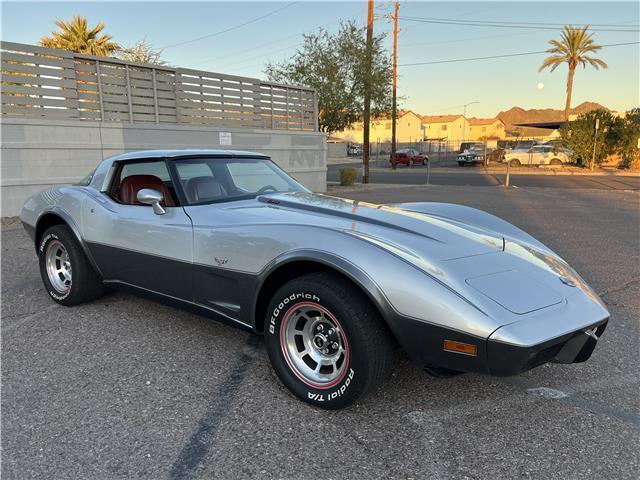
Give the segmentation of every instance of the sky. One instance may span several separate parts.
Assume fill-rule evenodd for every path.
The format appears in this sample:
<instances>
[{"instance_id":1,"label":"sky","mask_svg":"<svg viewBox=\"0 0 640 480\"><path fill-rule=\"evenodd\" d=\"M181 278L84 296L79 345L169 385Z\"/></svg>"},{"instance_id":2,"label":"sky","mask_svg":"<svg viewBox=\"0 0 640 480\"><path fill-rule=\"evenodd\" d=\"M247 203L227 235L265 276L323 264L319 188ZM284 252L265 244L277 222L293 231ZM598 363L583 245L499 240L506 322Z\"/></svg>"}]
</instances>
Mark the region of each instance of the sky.
<instances>
[{"instance_id":1,"label":"sky","mask_svg":"<svg viewBox=\"0 0 640 480\"><path fill-rule=\"evenodd\" d=\"M640 2L552 2L460 1L438 2L402 1L400 5L398 48L398 95L403 97L401 107L423 114L450 114L463 112L463 104L473 103L467 107L467 116L493 117L500 111L516 106L524 108L564 108L567 69L564 65L553 71L537 72L545 54L457 62L416 65L409 64L544 51L549 39L558 37L563 24L592 24L595 31L594 40L600 44L640 42ZM367 2L301 0L280 2L257 1L207 2L144 1L140 2L2 2L1 40L32 44L55 29L54 19L68 19L75 14L86 16L91 25L103 21L106 32L121 44L128 45L142 39L163 50L163 57L172 65L265 79L264 66L269 61L282 61L290 57L302 43L302 34L317 31L320 26L334 32L343 20L351 19L361 25L366 25ZM592 100L614 110L626 110L640 106L640 44L603 48L598 55L610 65L607 70L579 69L575 77L572 106ZM390 53L392 24L386 17L393 12L393 1L376 1L374 33L388 33L385 43ZM500 25L528 21L532 28L462 25L411 21L406 17L468 21L485 21Z\"/></svg>"}]
</instances>

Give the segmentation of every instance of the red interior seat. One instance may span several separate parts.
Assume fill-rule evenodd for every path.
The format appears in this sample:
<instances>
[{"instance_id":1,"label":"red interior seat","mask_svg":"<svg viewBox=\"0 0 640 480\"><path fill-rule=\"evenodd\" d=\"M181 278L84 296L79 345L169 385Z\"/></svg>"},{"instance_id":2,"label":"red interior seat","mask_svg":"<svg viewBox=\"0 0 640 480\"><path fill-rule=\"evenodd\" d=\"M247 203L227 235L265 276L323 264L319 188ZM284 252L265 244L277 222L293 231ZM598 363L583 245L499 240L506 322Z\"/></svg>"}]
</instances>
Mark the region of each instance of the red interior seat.
<instances>
[{"instance_id":1,"label":"red interior seat","mask_svg":"<svg viewBox=\"0 0 640 480\"><path fill-rule=\"evenodd\" d=\"M153 189L162 193L164 199L162 204L167 207L172 207L176 205L169 189L160 178L152 175L132 175L127 177L123 180L120 188L119 197L122 203L134 205L144 205L138 201L137 196L138 192L143 189Z\"/></svg>"}]
</instances>

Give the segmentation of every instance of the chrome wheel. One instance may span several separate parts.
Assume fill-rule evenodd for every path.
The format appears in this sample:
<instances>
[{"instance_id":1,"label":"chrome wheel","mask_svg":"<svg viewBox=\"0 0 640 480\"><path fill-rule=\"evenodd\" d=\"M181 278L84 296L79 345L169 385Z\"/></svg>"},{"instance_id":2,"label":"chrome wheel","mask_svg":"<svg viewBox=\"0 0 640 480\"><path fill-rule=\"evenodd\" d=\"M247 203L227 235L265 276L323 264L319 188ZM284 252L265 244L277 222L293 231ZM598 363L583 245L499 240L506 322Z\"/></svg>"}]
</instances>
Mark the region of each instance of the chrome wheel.
<instances>
[{"instance_id":1,"label":"chrome wheel","mask_svg":"<svg viewBox=\"0 0 640 480\"><path fill-rule=\"evenodd\" d=\"M288 364L297 377L305 383L316 388L330 388L340 382L345 375L349 353L349 346L341 326L334 316L326 309L318 304L310 303L302 303L292 307L286 314L281 327L281 342L283 353Z\"/></svg>"},{"instance_id":2,"label":"chrome wheel","mask_svg":"<svg viewBox=\"0 0 640 480\"><path fill-rule=\"evenodd\" d=\"M46 270L49 281L56 291L61 294L66 294L71 289L72 275L72 271L70 259L67 251L63 244L58 240L52 240L47 247L45 258Z\"/></svg>"}]
</instances>

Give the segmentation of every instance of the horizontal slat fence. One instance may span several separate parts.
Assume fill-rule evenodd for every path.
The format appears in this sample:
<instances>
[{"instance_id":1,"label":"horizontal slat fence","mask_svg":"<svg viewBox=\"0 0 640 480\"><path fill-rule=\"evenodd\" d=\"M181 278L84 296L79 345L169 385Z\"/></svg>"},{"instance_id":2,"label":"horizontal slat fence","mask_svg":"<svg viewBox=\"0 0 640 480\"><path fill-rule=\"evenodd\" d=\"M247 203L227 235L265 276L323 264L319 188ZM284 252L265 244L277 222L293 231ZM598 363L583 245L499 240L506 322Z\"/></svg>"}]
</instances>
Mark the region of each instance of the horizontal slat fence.
<instances>
[{"instance_id":1,"label":"horizontal slat fence","mask_svg":"<svg viewBox=\"0 0 640 480\"><path fill-rule=\"evenodd\" d=\"M189 69L121 61L113 58L87 56L66 51L9 42L0 42L1 72L1 100L3 116L41 117L114 122L203 125L291 130L317 131L317 101L314 90L302 87L282 85L250 78Z\"/></svg>"}]
</instances>

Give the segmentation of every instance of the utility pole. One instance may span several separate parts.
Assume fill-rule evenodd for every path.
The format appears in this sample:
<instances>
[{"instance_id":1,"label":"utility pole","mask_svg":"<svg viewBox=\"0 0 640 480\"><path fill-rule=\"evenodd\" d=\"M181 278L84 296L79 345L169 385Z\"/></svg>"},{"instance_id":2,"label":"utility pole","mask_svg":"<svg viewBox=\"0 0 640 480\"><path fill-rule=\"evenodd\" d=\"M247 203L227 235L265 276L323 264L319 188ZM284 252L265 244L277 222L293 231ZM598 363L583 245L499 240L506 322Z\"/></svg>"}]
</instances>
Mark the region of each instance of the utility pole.
<instances>
[{"instance_id":1,"label":"utility pole","mask_svg":"<svg viewBox=\"0 0 640 480\"><path fill-rule=\"evenodd\" d=\"M370 114L371 92L371 78L372 60L373 38L374 4L373 0L368 0L368 14L366 44L366 55L364 95L363 142L363 168L362 183L365 184L369 183L369 168L370 146Z\"/></svg>"},{"instance_id":2,"label":"utility pole","mask_svg":"<svg viewBox=\"0 0 640 480\"><path fill-rule=\"evenodd\" d=\"M396 170L396 128L397 106L397 96L396 92L397 84L397 45L398 23L399 2L396 0L395 4L394 15L393 42L393 62L392 85L392 128L391 151L391 157L392 169Z\"/></svg>"}]
</instances>

